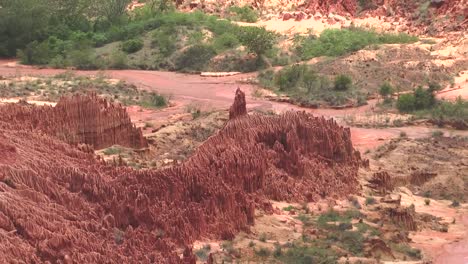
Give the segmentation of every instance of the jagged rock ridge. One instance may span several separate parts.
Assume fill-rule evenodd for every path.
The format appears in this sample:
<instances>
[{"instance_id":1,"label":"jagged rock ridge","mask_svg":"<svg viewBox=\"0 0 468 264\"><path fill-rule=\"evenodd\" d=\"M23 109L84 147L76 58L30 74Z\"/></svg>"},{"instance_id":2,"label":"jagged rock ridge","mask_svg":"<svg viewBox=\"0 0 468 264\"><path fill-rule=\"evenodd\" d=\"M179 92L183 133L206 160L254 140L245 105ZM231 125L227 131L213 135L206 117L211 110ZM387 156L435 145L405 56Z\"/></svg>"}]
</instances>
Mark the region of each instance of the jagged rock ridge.
<instances>
[{"instance_id":1,"label":"jagged rock ridge","mask_svg":"<svg viewBox=\"0 0 468 264\"><path fill-rule=\"evenodd\" d=\"M55 107L13 104L0 107L0 118L22 128L27 128L41 131L59 138L73 145L81 143L90 145L97 149L108 147L117 144L128 147L137 148L147 147L147 143L142 134L141 130L136 128L131 122L130 118L123 107L117 104L112 104L94 94L86 95L77 94L71 97L62 97Z\"/></svg>"},{"instance_id":2,"label":"jagged rock ridge","mask_svg":"<svg viewBox=\"0 0 468 264\"><path fill-rule=\"evenodd\" d=\"M357 173L361 161L350 140L350 131L337 125L334 121L312 116L303 112L290 112L279 116L244 115L229 121L221 131L207 140L188 161L178 166L163 170L135 170L131 168L107 166L96 160L92 154L83 152L59 140L50 133L40 133L33 121L38 119L33 115L22 115L9 121L0 118L0 157L11 157L0 163L0 233L3 237L0 243L0 262L15 260L28 262L101 263L170 263L193 262L194 258L189 248L185 250L183 260L176 252L179 247L187 247L195 240L201 238L231 239L240 230L249 231L249 226L253 224L255 208L271 209L268 199L295 201L310 201L324 197L341 197L358 190ZM0 106L0 113L7 113L13 106Z\"/></svg>"}]
</instances>

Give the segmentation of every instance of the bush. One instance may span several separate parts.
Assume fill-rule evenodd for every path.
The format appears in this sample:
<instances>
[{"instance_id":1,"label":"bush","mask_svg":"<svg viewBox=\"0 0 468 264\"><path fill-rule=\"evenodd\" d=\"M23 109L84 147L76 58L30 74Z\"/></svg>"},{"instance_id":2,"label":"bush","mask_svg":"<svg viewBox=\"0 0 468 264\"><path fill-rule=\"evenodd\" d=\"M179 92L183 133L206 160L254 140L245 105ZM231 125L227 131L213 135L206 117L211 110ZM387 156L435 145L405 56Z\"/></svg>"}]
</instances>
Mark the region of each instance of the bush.
<instances>
[{"instance_id":1,"label":"bush","mask_svg":"<svg viewBox=\"0 0 468 264\"><path fill-rule=\"evenodd\" d=\"M148 99L143 101L141 104L143 107L152 108L160 108L165 107L168 105L168 101L166 97L163 96L156 93L151 93Z\"/></svg>"},{"instance_id":2,"label":"bush","mask_svg":"<svg viewBox=\"0 0 468 264\"><path fill-rule=\"evenodd\" d=\"M366 197L366 205L372 205L376 203L376 201L374 197Z\"/></svg>"},{"instance_id":3,"label":"bush","mask_svg":"<svg viewBox=\"0 0 468 264\"><path fill-rule=\"evenodd\" d=\"M70 64L74 66L78 69L87 70L92 70L97 69L99 68L97 62L95 55L94 55L92 50L88 48L83 49L79 50L74 50L69 53Z\"/></svg>"},{"instance_id":4,"label":"bush","mask_svg":"<svg viewBox=\"0 0 468 264\"><path fill-rule=\"evenodd\" d=\"M177 57L175 64L176 70L183 71L203 71L206 67L208 63L216 54L216 52L213 46L204 44L199 44L190 47Z\"/></svg>"},{"instance_id":5,"label":"bush","mask_svg":"<svg viewBox=\"0 0 468 264\"><path fill-rule=\"evenodd\" d=\"M241 21L246 22L253 23L257 22L258 18L258 15L250 6L246 5L242 7L236 6L232 6L227 10L235 15L231 15L230 18L236 21Z\"/></svg>"},{"instance_id":6,"label":"bush","mask_svg":"<svg viewBox=\"0 0 468 264\"><path fill-rule=\"evenodd\" d=\"M350 77L346 75L338 75L335 79L334 85L334 89L338 91L345 91L350 89L352 85L352 81Z\"/></svg>"},{"instance_id":7,"label":"bush","mask_svg":"<svg viewBox=\"0 0 468 264\"><path fill-rule=\"evenodd\" d=\"M400 112L407 113L411 112L415 110L415 98L413 94L403 94L399 96L397 102L397 108Z\"/></svg>"},{"instance_id":8,"label":"bush","mask_svg":"<svg viewBox=\"0 0 468 264\"><path fill-rule=\"evenodd\" d=\"M176 44L176 36L174 36L173 32L169 32L168 29L162 29L155 31L153 34L152 47L155 48L155 47L159 49L159 51L162 55L167 57L171 55L175 52L177 48L175 42Z\"/></svg>"},{"instance_id":9,"label":"bush","mask_svg":"<svg viewBox=\"0 0 468 264\"><path fill-rule=\"evenodd\" d=\"M108 67L115 69L124 69L128 67L127 62L127 54L121 51L114 51L110 56L109 60Z\"/></svg>"},{"instance_id":10,"label":"bush","mask_svg":"<svg viewBox=\"0 0 468 264\"><path fill-rule=\"evenodd\" d=\"M467 127L468 121L468 102L459 97L455 102L443 101L439 102L431 112L431 118L437 123L442 124L446 122L453 123L456 128L463 129Z\"/></svg>"},{"instance_id":11,"label":"bush","mask_svg":"<svg viewBox=\"0 0 468 264\"><path fill-rule=\"evenodd\" d=\"M255 250L255 254L258 256L263 257L267 257L271 255L271 251L267 248L262 247L258 250L259 251Z\"/></svg>"},{"instance_id":12,"label":"bush","mask_svg":"<svg viewBox=\"0 0 468 264\"><path fill-rule=\"evenodd\" d=\"M140 39L131 39L123 42L121 47L124 52L129 53L134 53L142 49L144 44L143 45L143 41Z\"/></svg>"},{"instance_id":13,"label":"bush","mask_svg":"<svg viewBox=\"0 0 468 264\"><path fill-rule=\"evenodd\" d=\"M281 70L276 73L274 79L274 84L278 87L280 91L284 91L296 89L303 85L305 83L311 81L315 78L315 74L307 65L303 64L296 64L294 65L285 67Z\"/></svg>"},{"instance_id":14,"label":"bush","mask_svg":"<svg viewBox=\"0 0 468 264\"><path fill-rule=\"evenodd\" d=\"M460 206L460 202L456 200L453 200L451 206L454 207L459 207Z\"/></svg>"},{"instance_id":15,"label":"bush","mask_svg":"<svg viewBox=\"0 0 468 264\"><path fill-rule=\"evenodd\" d=\"M424 201L426 206L429 206L430 204L430 199L425 199Z\"/></svg>"},{"instance_id":16,"label":"bush","mask_svg":"<svg viewBox=\"0 0 468 264\"><path fill-rule=\"evenodd\" d=\"M387 97L393 93L393 87L387 82L386 82L380 86L379 93L382 97L386 98Z\"/></svg>"},{"instance_id":17,"label":"bush","mask_svg":"<svg viewBox=\"0 0 468 264\"><path fill-rule=\"evenodd\" d=\"M213 44L216 49L216 50L223 51L225 50L234 48L238 46L240 42L236 35L235 35L231 33L223 33L223 34L219 36L214 39Z\"/></svg>"},{"instance_id":18,"label":"bush","mask_svg":"<svg viewBox=\"0 0 468 264\"><path fill-rule=\"evenodd\" d=\"M240 40L243 45L246 46L249 51L256 54L258 59L264 54L274 47L273 46L276 40L276 35L274 32L266 30L264 27L242 27L239 32L240 36Z\"/></svg>"},{"instance_id":19,"label":"bush","mask_svg":"<svg viewBox=\"0 0 468 264\"><path fill-rule=\"evenodd\" d=\"M432 133L432 137L440 137L444 135L445 134L441 131L433 131Z\"/></svg>"}]
</instances>

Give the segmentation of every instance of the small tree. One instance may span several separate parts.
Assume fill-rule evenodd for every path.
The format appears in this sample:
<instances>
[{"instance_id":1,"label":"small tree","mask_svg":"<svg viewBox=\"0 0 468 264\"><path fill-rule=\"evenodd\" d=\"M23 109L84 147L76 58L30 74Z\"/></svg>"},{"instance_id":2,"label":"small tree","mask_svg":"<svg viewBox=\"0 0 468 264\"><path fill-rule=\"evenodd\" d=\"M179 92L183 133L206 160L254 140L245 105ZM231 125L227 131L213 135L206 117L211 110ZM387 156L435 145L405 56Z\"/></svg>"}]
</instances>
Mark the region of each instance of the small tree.
<instances>
[{"instance_id":1,"label":"small tree","mask_svg":"<svg viewBox=\"0 0 468 264\"><path fill-rule=\"evenodd\" d=\"M342 75L339 75L335 78L334 89L338 91L345 91L352 87L352 80L349 76L341 74Z\"/></svg>"},{"instance_id":2,"label":"small tree","mask_svg":"<svg viewBox=\"0 0 468 264\"><path fill-rule=\"evenodd\" d=\"M259 61L263 55L268 51L272 49L274 44L276 40L276 35L274 32L266 30L264 27L242 27L240 34L240 40L243 45L247 47L248 50L256 55Z\"/></svg>"}]
</instances>

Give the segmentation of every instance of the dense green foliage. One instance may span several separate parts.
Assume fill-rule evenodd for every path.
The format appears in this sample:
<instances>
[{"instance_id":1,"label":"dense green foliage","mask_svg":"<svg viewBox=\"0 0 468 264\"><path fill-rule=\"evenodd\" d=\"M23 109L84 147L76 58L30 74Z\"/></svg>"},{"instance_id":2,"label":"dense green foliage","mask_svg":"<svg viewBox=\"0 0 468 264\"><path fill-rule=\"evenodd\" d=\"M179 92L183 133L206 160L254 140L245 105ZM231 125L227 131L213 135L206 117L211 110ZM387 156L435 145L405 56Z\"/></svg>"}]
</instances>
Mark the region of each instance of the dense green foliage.
<instances>
[{"instance_id":1,"label":"dense green foliage","mask_svg":"<svg viewBox=\"0 0 468 264\"><path fill-rule=\"evenodd\" d=\"M334 89L338 91L345 91L351 88L352 84L352 80L349 76L341 74L337 76L336 77L334 83Z\"/></svg>"},{"instance_id":2,"label":"dense green foliage","mask_svg":"<svg viewBox=\"0 0 468 264\"><path fill-rule=\"evenodd\" d=\"M126 52L127 53L134 53L142 49L144 44L143 45L143 41L140 39L131 39L122 43L122 50Z\"/></svg>"},{"instance_id":3,"label":"dense green foliage","mask_svg":"<svg viewBox=\"0 0 468 264\"><path fill-rule=\"evenodd\" d=\"M436 103L435 97L431 89L424 89L420 86L412 93L400 95L397 101L397 107L400 112L404 112L406 113L418 110L428 109L432 107Z\"/></svg>"},{"instance_id":4,"label":"dense green foliage","mask_svg":"<svg viewBox=\"0 0 468 264\"><path fill-rule=\"evenodd\" d=\"M176 70L181 71L202 71L210 60L210 59L216 55L216 51L212 46L201 44L196 45L192 46L183 52L176 60Z\"/></svg>"},{"instance_id":5,"label":"dense green foliage","mask_svg":"<svg viewBox=\"0 0 468 264\"><path fill-rule=\"evenodd\" d=\"M370 45L386 44L407 43L417 42L418 38L404 33L400 33L396 34L392 33L378 33L374 31L356 27L351 27L347 29L325 29L318 38L312 35L305 37L296 37L295 42L296 51L301 58L305 60L315 57L324 56L340 56L350 52L354 52L362 49Z\"/></svg>"},{"instance_id":6,"label":"dense green foliage","mask_svg":"<svg viewBox=\"0 0 468 264\"><path fill-rule=\"evenodd\" d=\"M207 69L210 59L219 54L229 53L225 62L221 61L214 66L223 67L230 63L239 67L228 67L237 70L242 65L249 70L254 70L261 66L260 59L266 53L271 51L275 41L275 34L262 28L239 26L227 20L221 20L217 17L208 15L198 11L190 13L181 13L172 8L170 0L149 0L146 6L131 12L122 7L128 4L129 0L106 0L102 1L80 0L16 0L6 0L0 9L0 56L18 56L23 64L49 65L57 68L74 67L81 69L95 69L136 67L146 69L161 69L190 71ZM247 52L237 53L231 52L241 45L245 46L248 51L257 55L257 62L252 63L242 58L247 57ZM253 11L249 8L233 8L233 12L249 17ZM195 63L198 59L202 59L199 63ZM275 55L270 58L276 59Z\"/></svg>"},{"instance_id":7,"label":"dense green foliage","mask_svg":"<svg viewBox=\"0 0 468 264\"><path fill-rule=\"evenodd\" d=\"M308 65L302 64L295 64L297 65L288 66L276 72L269 70L260 73L258 77L261 85L265 87L287 95L294 99L297 103L303 105L316 106L320 105L339 106L350 104L353 105L360 105L365 104L366 99L364 95L359 92L354 86L350 77L343 75L339 75L333 83L327 76L321 75L313 71Z\"/></svg>"},{"instance_id":8,"label":"dense green foliage","mask_svg":"<svg viewBox=\"0 0 468 264\"><path fill-rule=\"evenodd\" d=\"M454 101L436 100L434 93L436 90L440 89L440 85L434 84L429 84L427 89L419 87L411 93L399 95L396 106L401 113L412 113L419 117L432 119L431 120L440 126L448 124L458 129L466 129L468 126L468 101L464 100L460 97Z\"/></svg>"}]
</instances>

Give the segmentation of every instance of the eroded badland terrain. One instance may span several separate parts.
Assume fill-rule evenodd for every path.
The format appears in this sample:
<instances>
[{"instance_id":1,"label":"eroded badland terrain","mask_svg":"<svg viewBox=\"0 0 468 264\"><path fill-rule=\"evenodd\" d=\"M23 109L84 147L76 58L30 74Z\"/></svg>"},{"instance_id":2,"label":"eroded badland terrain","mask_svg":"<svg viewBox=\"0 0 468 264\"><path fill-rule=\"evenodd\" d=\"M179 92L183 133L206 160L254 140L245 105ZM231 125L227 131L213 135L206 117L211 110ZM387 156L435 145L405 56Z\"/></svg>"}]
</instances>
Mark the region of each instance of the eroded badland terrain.
<instances>
[{"instance_id":1,"label":"eroded badland terrain","mask_svg":"<svg viewBox=\"0 0 468 264\"><path fill-rule=\"evenodd\" d=\"M0 263L468 263L468 2L464 0L391 0L285 1L281 0L207 1L124 0L88 1L17 0L0 2L0 65Z\"/></svg>"}]
</instances>

